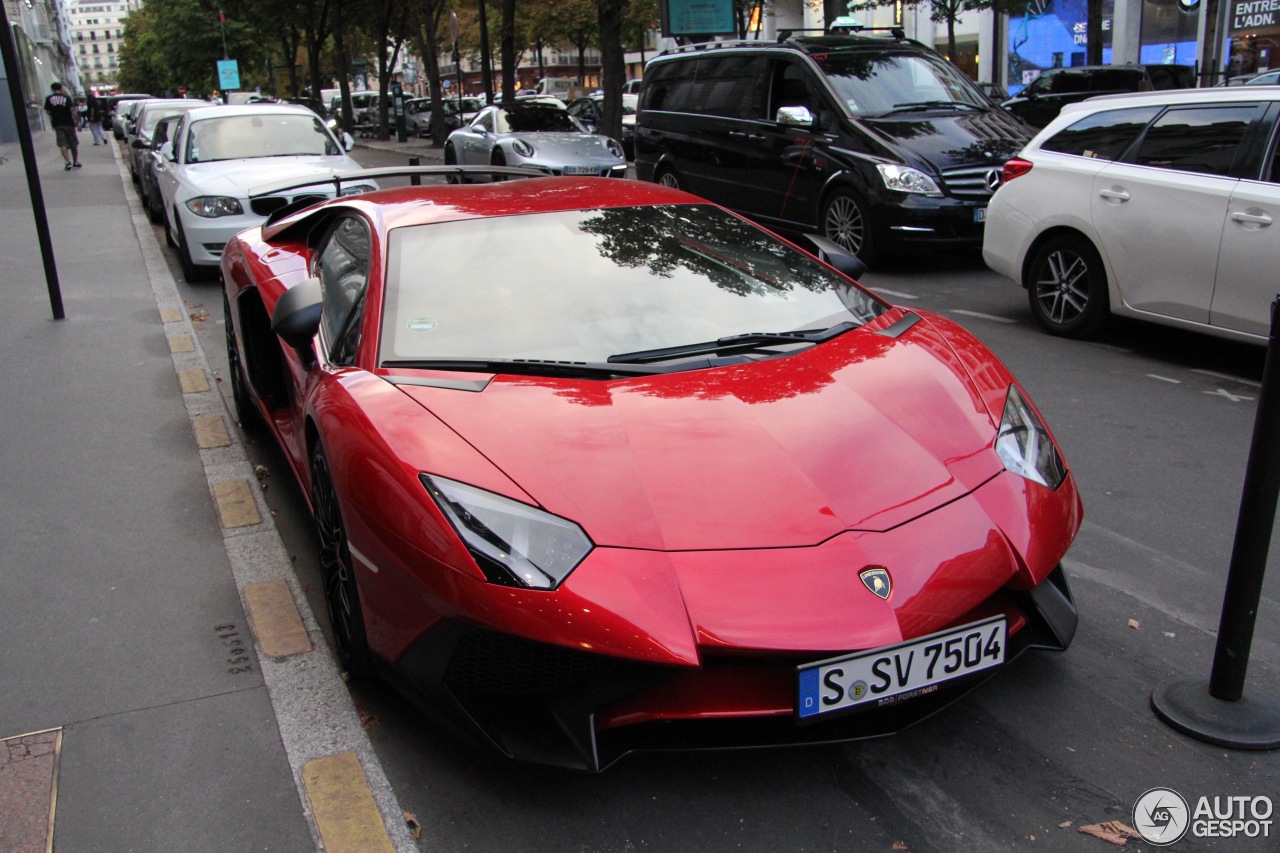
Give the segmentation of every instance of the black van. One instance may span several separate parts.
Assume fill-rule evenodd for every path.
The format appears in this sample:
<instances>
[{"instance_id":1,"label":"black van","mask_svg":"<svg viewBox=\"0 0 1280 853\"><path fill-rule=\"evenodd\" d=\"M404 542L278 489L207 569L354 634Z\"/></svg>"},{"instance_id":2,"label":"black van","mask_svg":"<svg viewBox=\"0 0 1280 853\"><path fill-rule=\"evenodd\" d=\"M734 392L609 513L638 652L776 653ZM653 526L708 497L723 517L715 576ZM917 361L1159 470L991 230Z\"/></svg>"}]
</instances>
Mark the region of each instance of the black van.
<instances>
[{"instance_id":1,"label":"black van","mask_svg":"<svg viewBox=\"0 0 1280 853\"><path fill-rule=\"evenodd\" d=\"M987 203L1001 179L1003 162L1016 154L1030 138L1031 129L990 100L941 55L895 31L892 39L865 35L785 36L777 42L720 42L682 47L653 58L646 67L637 121L636 166L638 178L683 188L782 231L819 231L871 264L880 253L917 247L980 248Z\"/></svg>"},{"instance_id":2,"label":"black van","mask_svg":"<svg viewBox=\"0 0 1280 853\"><path fill-rule=\"evenodd\" d=\"M1079 66L1045 70L1016 96L1003 102L1004 108L1034 127L1042 128L1055 118L1064 106L1096 96L1146 91L1191 88L1195 86L1194 69L1189 66L1167 64L1163 65Z\"/></svg>"}]
</instances>

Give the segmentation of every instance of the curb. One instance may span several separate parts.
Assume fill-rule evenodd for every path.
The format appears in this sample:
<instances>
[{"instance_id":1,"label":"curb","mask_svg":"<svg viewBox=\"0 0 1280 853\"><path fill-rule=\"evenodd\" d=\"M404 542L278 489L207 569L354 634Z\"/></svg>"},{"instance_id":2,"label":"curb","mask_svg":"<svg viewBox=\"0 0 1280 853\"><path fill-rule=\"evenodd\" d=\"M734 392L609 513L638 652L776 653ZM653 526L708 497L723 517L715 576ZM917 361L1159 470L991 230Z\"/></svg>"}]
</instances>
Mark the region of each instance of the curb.
<instances>
[{"instance_id":1,"label":"curb","mask_svg":"<svg viewBox=\"0 0 1280 853\"><path fill-rule=\"evenodd\" d=\"M318 852L389 850L406 853L420 850L409 834L402 811L297 578L237 430L228 426L236 423L220 391L146 215L134 193L117 144L113 149L133 224L198 447L210 491L218 511L226 553L255 641L256 655L301 804ZM258 585L274 585L271 607L263 607ZM269 642L280 630L295 643L283 646ZM228 626L226 633L234 646L237 626ZM265 636L277 655L273 657L262 643Z\"/></svg>"}]
</instances>

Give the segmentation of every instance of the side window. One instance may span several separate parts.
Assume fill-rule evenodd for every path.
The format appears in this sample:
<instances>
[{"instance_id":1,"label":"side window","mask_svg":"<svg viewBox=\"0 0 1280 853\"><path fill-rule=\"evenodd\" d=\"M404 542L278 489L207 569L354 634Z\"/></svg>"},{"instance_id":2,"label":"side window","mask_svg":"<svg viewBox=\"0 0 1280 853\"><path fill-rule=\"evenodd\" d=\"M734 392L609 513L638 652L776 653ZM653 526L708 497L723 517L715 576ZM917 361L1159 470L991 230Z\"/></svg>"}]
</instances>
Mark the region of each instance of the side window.
<instances>
[{"instance_id":1,"label":"side window","mask_svg":"<svg viewBox=\"0 0 1280 853\"><path fill-rule=\"evenodd\" d=\"M812 114L816 111L816 99L805 79L804 70L793 62L775 62L771 74L769 118L773 118L781 107L802 106L808 108Z\"/></svg>"},{"instance_id":2,"label":"side window","mask_svg":"<svg viewBox=\"0 0 1280 853\"><path fill-rule=\"evenodd\" d=\"M757 83L760 64L756 57L748 55L729 55L713 58L703 70L705 74L701 88L703 113L734 118L759 118L762 113L762 101Z\"/></svg>"},{"instance_id":3,"label":"side window","mask_svg":"<svg viewBox=\"0 0 1280 853\"><path fill-rule=\"evenodd\" d=\"M358 349L362 314L371 258L371 237L369 228L363 220L354 216L347 216L340 219L331 229L318 258L315 273L320 280L323 300L322 319L323 339L329 355L329 361L334 364L352 364Z\"/></svg>"},{"instance_id":4,"label":"side window","mask_svg":"<svg viewBox=\"0 0 1280 853\"><path fill-rule=\"evenodd\" d=\"M1041 145L1042 150L1093 158L1111 160L1118 159L1160 110L1159 106L1098 112L1078 121L1059 132Z\"/></svg>"},{"instance_id":5,"label":"side window","mask_svg":"<svg viewBox=\"0 0 1280 853\"><path fill-rule=\"evenodd\" d=\"M1083 93L1089 91L1091 74L1088 72L1064 70L1052 75L1050 93L1057 95Z\"/></svg>"},{"instance_id":6,"label":"side window","mask_svg":"<svg viewBox=\"0 0 1280 853\"><path fill-rule=\"evenodd\" d=\"M1050 93L1055 77L1060 76L1060 72L1054 71L1048 71L1041 74L1027 86L1027 92L1032 95L1046 95Z\"/></svg>"},{"instance_id":7,"label":"side window","mask_svg":"<svg viewBox=\"0 0 1280 853\"><path fill-rule=\"evenodd\" d=\"M1228 105L1170 109L1153 124L1142 140L1134 158L1136 164L1182 171L1214 175L1228 175L1240 144L1250 123L1259 112L1259 106L1251 104Z\"/></svg>"},{"instance_id":8,"label":"side window","mask_svg":"<svg viewBox=\"0 0 1280 853\"><path fill-rule=\"evenodd\" d=\"M1151 86L1147 81L1144 71L1134 68L1105 68L1095 70L1091 73L1089 89L1094 92L1121 92L1150 90Z\"/></svg>"}]
</instances>

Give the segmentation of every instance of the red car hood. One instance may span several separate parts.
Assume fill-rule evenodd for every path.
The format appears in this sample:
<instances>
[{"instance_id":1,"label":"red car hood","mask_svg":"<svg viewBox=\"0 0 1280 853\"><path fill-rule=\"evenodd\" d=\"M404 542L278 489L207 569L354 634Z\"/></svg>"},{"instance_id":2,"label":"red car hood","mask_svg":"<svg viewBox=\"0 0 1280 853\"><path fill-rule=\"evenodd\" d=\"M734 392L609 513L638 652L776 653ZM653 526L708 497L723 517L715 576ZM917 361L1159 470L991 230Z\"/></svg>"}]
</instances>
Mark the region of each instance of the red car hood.
<instances>
[{"instance_id":1,"label":"red car hood","mask_svg":"<svg viewBox=\"0 0 1280 853\"><path fill-rule=\"evenodd\" d=\"M847 530L884 531L956 499L1003 469L992 450L996 424L949 346L929 323L921 323L897 340L862 328L794 356L743 365L610 382L498 376L481 393L405 385L400 388L442 419L549 511L578 522L597 545L662 550L744 549L814 545Z\"/></svg>"}]
</instances>

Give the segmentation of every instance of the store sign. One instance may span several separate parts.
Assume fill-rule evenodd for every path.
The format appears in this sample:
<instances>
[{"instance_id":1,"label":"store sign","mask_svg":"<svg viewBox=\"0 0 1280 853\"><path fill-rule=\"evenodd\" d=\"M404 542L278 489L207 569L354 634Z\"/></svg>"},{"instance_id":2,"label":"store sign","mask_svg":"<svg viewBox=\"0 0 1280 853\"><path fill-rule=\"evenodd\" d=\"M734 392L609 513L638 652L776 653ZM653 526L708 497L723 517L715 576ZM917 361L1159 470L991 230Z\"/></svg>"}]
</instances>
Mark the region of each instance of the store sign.
<instances>
[{"instance_id":1,"label":"store sign","mask_svg":"<svg viewBox=\"0 0 1280 853\"><path fill-rule=\"evenodd\" d=\"M1280 24L1280 0L1238 0L1231 5L1231 32L1275 27Z\"/></svg>"},{"instance_id":2,"label":"store sign","mask_svg":"<svg viewBox=\"0 0 1280 853\"><path fill-rule=\"evenodd\" d=\"M663 0L660 7L662 32L668 37L685 36L699 36L736 34L733 0Z\"/></svg>"}]
</instances>

